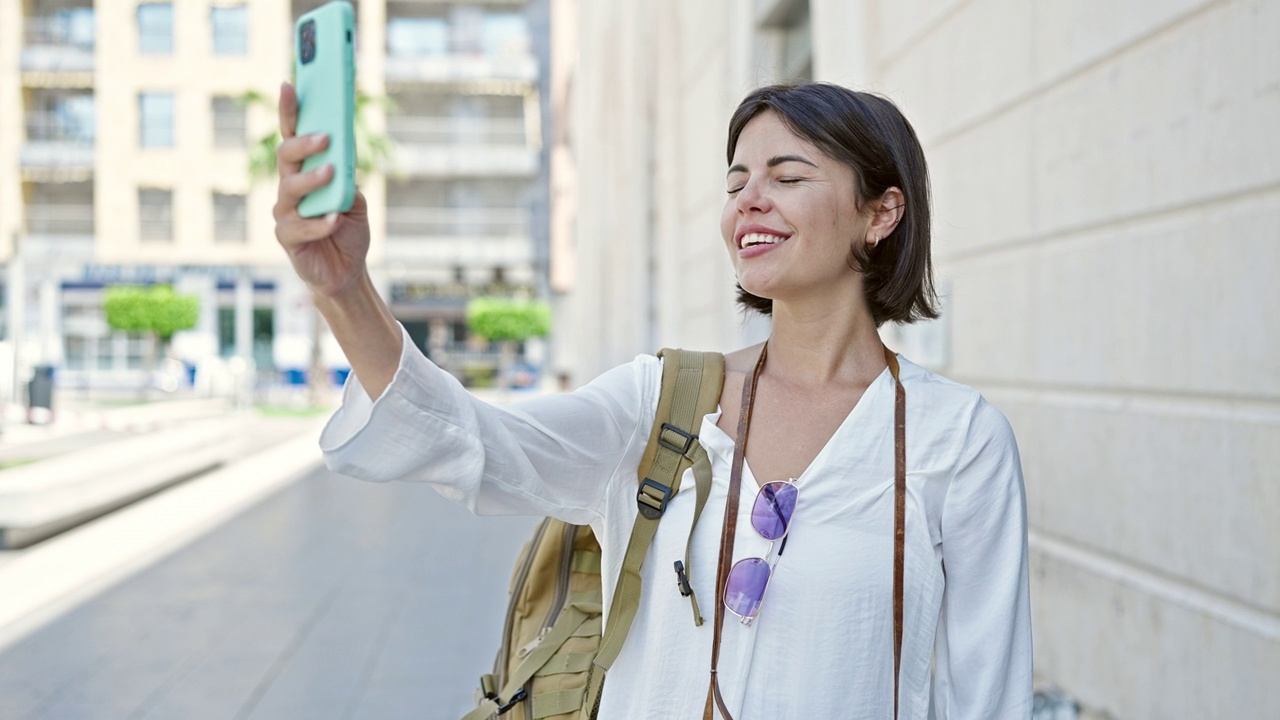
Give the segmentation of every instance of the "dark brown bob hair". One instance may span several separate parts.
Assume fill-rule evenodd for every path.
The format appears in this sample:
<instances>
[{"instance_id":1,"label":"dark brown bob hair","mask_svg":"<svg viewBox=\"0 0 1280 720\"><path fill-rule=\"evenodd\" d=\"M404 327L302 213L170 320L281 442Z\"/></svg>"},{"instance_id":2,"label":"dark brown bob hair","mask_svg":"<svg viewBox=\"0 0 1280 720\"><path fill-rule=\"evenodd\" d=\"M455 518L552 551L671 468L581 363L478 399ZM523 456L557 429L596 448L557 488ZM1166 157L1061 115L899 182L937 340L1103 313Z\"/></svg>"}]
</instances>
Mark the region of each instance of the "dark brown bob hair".
<instances>
[{"instance_id":1,"label":"dark brown bob hair","mask_svg":"<svg viewBox=\"0 0 1280 720\"><path fill-rule=\"evenodd\" d=\"M742 130L757 114L774 111L788 128L833 159L850 166L854 172L858 208L865 208L892 187L900 188L906 201L903 216L893 232L873 248L851 238L849 266L862 274L865 295L877 327L888 321L907 323L939 317L933 279L930 245L930 194L925 157L913 129L899 109L887 98L826 83L768 85L752 91L740 104L729 122L727 156L730 165ZM769 315L772 311L772 300L750 294L738 286L738 301L745 307Z\"/></svg>"}]
</instances>

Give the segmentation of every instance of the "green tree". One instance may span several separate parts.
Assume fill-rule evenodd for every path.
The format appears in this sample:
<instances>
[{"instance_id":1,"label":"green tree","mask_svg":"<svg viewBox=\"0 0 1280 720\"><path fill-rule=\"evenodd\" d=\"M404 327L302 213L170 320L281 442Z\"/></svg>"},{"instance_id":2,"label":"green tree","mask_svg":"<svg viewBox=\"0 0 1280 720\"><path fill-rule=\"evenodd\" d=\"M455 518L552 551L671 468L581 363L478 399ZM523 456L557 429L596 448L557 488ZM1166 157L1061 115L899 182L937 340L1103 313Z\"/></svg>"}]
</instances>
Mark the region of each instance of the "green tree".
<instances>
[{"instance_id":1,"label":"green tree","mask_svg":"<svg viewBox=\"0 0 1280 720\"><path fill-rule=\"evenodd\" d=\"M376 107L388 111L394 110L394 104L389 98L373 96L357 89L356 93L353 129L356 143L356 167L358 179L362 179L371 173L390 171L393 146L389 138L372 130L369 125L369 111ZM272 178L276 173L276 152L282 138L279 130L275 129L259 138L250 145L248 170L251 180L258 181ZM238 101L244 107L261 107L273 113L277 110L275 102L259 91L247 91L239 96Z\"/></svg>"},{"instance_id":2,"label":"green tree","mask_svg":"<svg viewBox=\"0 0 1280 720\"><path fill-rule=\"evenodd\" d=\"M387 136L375 132L370 128L369 115L372 109L393 110L395 105L389 98L372 96L358 89L356 93L353 129L356 143L357 183L370 173L390 171L393 145ZM251 144L248 153L248 172L251 182L268 181L277 174L276 153L282 138L278 128L259 138ZM308 380L312 405L320 405L327 374L323 365L320 340L321 324L318 311L313 308L310 364ZM238 101L244 107L261 107L274 114L278 104L258 91L247 91L239 96Z\"/></svg>"},{"instance_id":3,"label":"green tree","mask_svg":"<svg viewBox=\"0 0 1280 720\"><path fill-rule=\"evenodd\" d=\"M490 340L500 343L500 363L498 375L502 388L509 388L511 384L511 371L514 361L516 343L549 334L551 327L551 312L548 304L541 301L494 297L478 297L469 301L466 312L467 325L471 331Z\"/></svg>"},{"instance_id":4,"label":"green tree","mask_svg":"<svg viewBox=\"0 0 1280 720\"><path fill-rule=\"evenodd\" d=\"M199 314L199 299L193 295L178 294L168 285L145 286L127 285L117 285L106 288L104 309L108 325L118 331L141 333L147 336L148 341L145 366L147 380L152 376L158 354L162 354L175 332L195 328ZM143 391L147 386L147 381L143 382Z\"/></svg>"}]
</instances>

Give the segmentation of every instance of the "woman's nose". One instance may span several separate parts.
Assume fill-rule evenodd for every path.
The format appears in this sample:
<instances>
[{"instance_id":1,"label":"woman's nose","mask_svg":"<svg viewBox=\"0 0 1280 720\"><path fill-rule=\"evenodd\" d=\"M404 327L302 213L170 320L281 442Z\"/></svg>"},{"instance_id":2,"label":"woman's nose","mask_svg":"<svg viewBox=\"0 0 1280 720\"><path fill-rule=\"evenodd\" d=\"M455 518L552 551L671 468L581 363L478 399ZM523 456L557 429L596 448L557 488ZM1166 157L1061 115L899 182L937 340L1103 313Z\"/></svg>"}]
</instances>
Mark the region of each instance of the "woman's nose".
<instances>
[{"instance_id":1,"label":"woman's nose","mask_svg":"<svg viewBox=\"0 0 1280 720\"><path fill-rule=\"evenodd\" d=\"M736 206L739 213L758 212L767 212L770 208L771 204L767 194L763 192L759 183L753 179L745 184L736 197Z\"/></svg>"}]
</instances>

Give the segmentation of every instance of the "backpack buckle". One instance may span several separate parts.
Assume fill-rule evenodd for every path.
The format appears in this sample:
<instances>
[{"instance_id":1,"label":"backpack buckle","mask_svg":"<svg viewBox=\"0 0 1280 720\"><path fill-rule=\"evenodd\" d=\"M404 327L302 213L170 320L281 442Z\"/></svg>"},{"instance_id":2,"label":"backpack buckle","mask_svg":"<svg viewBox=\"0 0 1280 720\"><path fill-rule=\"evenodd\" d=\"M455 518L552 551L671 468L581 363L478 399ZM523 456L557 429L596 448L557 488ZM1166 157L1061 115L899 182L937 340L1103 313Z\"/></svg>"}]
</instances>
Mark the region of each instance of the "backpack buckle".
<instances>
[{"instance_id":1,"label":"backpack buckle","mask_svg":"<svg viewBox=\"0 0 1280 720\"><path fill-rule=\"evenodd\" d=\"M517 704L527 698L527 692L525 688L521 688L505 703L499 706L495 712L496 715L502 715L511 710Z\"/></svg>"},{"instance_id":2,"label":"backpack buckle","mask_svg":"<svg viewBox=\"0 0 1280 720\"><path fill-rule=\"evenodd\" d=\"M637 500L639 511L644 517L650 520L656 520L660 518L664 511L671 494L671 488L647 477L640 485L637 495Z\"/></svg>"},{"instance_id":3,"label":"backpack buckle","mask_svg":"<svg viewBox=\"0 0 1280 720\"><path fill-rule=\"evenodd\" d=\"M680 593L683 597L689 597L693 594L693 590L689 581L687 572L682 561L678 560L674 562L674 568L677 575L678 588Z\"/></svg>"},{"instance_id":4,"label":"backpack buckle","mask_svg":"<svg viewBox=\"0 0 1280 720\"><path fill-rule=\"evenodd\" d=\"M660 445L681 455L686 455L697 437L670 423L663 423L657 439Z\"/></svg>"}]
</instances>

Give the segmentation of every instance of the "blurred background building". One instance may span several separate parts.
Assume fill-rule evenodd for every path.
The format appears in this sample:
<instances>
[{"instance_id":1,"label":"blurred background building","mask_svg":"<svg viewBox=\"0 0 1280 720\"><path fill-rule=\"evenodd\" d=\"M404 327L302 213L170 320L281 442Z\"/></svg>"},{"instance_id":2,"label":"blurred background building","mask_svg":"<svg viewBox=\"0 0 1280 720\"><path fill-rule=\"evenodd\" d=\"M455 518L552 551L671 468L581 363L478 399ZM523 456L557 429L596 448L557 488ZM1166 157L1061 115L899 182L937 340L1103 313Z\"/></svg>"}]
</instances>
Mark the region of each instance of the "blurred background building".
<instances>
[{"instance_id":1,"label":"blurred background building","mask_svg":"<svg viewBox=\"0 0 1280 720\"><path fill-rule=\"evenodd\" d=\"M52 365L60 387L136 386L145 351L142 337L110 330L101 310L104 289L118 283L169 283L202 299L198 327L175 336L172 352L198 375L222 368L229 357L252 361L260 382L298 380L309 365L316 332L308 294L290 270L273 236L274 180L249 175L249 157L276 126L274 106L280 82L292 74L292 29L295 18L321 4L320 0L16 0L0 3L0 258L4 266L0 339L0 395L17 399L33 365ZM388 166L361 179L373 220L372 272L398 317L425 351L460 377L481 378L497 364L497 349L469 334L463 318L467 299L477 295L545 296L548 208L542 89L549 59L546 0L357 0L358 89L376 100L364 110L365 123L393 147ZM322 359L331 370L346 364L330 341ZM245 104L246 92L267 100Z\"/></svg>"},{"instance_id":2,"label":"blurred background building","mask_svg":"<svg viewBox=\"0 0 1280 720\"><path fill-rule=\"evenodd\" d=\"M978 388L1009 416L1020 440L1028 494L1037 672L1096 710L1116 718L1274 717L1280 710L1269 678L1280 677L1280 297L1274 286L1280 264L1280 6L1275 0L1132 0L1070 3L1009 0L726 0L552 1L555 25L552 280L559 297L557 359L575 384L663 344L725 350L764 336L768 325L735 312L732 276L719 235L727 120L739 100L758 83L797 79L825 80L887 94L916 126L931 164L935 218L935 257L946 316L920 327L884 329L889 343L915 360Z\"/></svg>"}]
</instances>

